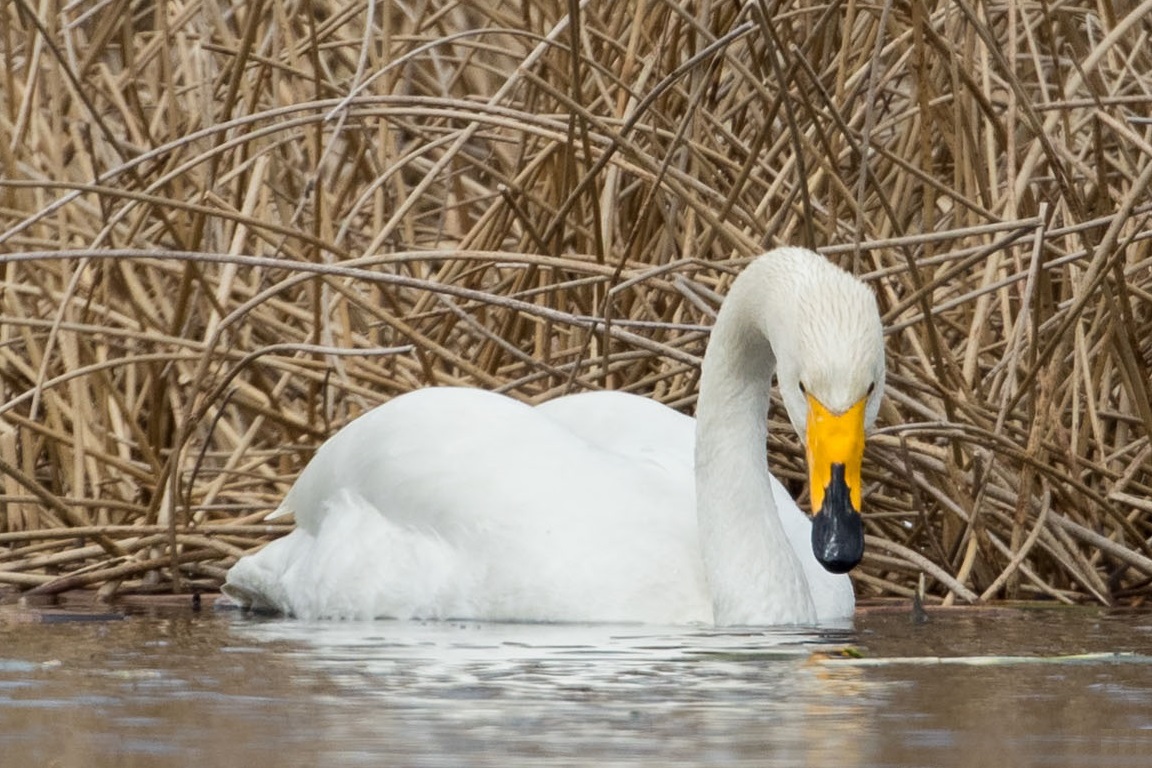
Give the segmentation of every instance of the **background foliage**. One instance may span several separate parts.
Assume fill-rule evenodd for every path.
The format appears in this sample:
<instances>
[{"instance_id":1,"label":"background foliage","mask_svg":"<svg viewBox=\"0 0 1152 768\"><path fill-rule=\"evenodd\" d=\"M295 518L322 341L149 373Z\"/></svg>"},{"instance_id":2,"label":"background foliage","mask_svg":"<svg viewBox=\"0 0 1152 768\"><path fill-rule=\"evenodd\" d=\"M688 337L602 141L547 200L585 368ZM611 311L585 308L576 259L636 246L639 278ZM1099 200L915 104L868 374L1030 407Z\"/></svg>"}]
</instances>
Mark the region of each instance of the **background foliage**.
<instances>
[{"instance_id":1,"label":"background foliage","mask_svg":"<svg viewBox=\"0 0 1152 768\"><path fill-rule=\"evenodd\" d=\"M641 392L690 412L707 329L734 270L760 251L781 243L815 246L874 285L889 329L890 393L867 453L868 558L856 574L860 596L908 595L922 575L932 599L1142 600L1152 578L1152 397L1152 233L1152 2L782 2L349 0L40 3L0 0L0 583L46 593L97 585L105 592L213 588L236 556L284 528L262 522L321 439L368 407L417 386L464 384L495 388L530 401L603 386ZM801 453L776 412L773 467L802 493Z\"/></svg>"}]
</instances>

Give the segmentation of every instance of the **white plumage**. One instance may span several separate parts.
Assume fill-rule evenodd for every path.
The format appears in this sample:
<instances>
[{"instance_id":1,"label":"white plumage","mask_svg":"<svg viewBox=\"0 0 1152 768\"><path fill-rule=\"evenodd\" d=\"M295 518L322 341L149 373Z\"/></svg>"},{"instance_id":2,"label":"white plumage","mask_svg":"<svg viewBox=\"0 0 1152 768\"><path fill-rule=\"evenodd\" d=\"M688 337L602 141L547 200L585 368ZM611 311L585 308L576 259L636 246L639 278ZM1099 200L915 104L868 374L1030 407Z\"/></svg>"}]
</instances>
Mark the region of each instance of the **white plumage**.
<instances>
[{"instance_id":1,"label":"white plumage","mask_svg":"<svg viewBox=\"0 0 1152 768\"><path fill-rule=\"evenodd\" d=\"M764 452L769 389L775 368L792 424L804 436L803 386L830 408L843 410L867 396L868 424L877 410L885 374L881 331L874 298L865 286L809 250L780 248L755 261L736 280L722 309L704 360L697 421L645 398L611 391L573 395L532 407L498 394L475 389L431 388L404 394L354 420L320 447L277 511L296 515L296 530L239 561L228 574L225 592L239 604L309 618L466 618L487 620L747 624L806 624L847 619L855 608L851 582L823 571L809 545L811 524L767 469Z\"/></svg>"}]
</instances>

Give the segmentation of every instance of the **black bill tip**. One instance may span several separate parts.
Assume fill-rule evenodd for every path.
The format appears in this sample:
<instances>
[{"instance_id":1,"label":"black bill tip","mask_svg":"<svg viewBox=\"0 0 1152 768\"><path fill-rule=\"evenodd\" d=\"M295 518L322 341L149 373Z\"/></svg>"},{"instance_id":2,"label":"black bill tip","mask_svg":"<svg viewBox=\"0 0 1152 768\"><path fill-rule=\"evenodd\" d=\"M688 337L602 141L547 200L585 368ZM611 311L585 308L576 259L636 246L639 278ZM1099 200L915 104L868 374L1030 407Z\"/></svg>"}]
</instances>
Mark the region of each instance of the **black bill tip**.
<instances>
[{"instance_id":1,"label":"black bill tip","mask_svg":"<svg viewBox=\"0 0 1152 768\"><path fill-rule=\"evenodd\" d=\"M855 567L863 557L864 545L864 532L862 518L852 506L850 492L845 479L845 468L843 464L833 464L830 483L825 490L823 505L813 518L812 544L815 557L827 571L836 574L845 574Z\"/></svg>"}]
</instances>

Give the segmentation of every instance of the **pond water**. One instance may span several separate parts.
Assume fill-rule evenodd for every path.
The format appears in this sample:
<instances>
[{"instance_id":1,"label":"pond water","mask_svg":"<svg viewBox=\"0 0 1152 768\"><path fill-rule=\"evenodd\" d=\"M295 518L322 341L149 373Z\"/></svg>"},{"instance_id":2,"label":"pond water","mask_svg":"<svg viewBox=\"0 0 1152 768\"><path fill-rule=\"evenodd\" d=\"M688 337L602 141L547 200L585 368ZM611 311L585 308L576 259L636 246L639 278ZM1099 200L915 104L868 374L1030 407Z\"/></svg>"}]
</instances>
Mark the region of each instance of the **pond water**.
<instances>
[{"instance_id":1,"label":"pond water","mask_svg":"<svg viewBox=\"0 0 1152 768\"><path fill-rule=\"evenodd\" d=\"M748 631L614 626L375 622L315 623L250 618L229 611L162 611L124 617L0 608L0 766L119 766L529 766L567 765L960 766L1147 766L1152 764L1152 615L1091 609L940 611L924 624L913 623L906 612L873 611L858 616L853 629Z\"/></svg>"}]
</instances>

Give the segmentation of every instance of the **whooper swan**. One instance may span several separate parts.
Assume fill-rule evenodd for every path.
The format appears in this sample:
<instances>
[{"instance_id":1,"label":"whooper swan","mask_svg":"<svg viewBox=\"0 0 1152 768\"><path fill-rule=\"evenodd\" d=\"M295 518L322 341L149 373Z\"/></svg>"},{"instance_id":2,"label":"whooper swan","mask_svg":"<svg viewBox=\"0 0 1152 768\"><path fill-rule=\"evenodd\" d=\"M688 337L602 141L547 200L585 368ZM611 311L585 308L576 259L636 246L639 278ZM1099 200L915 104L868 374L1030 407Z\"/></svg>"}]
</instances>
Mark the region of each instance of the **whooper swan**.
<instances>
[{"instance_id":1,"label":"whooper swan","mask_svg":"<svg viewBox=\"0 0 1152 768\"><path fill-rule=\"evenodd\" d=\"M460 618L491 620L777 625L841 621L853 615L854 594L846 572L862 558L861 469L865 428L875 419L884 386L885 365L881 323L873 294L865 285L810 250L782 247L755 260L734 281L715 324L703 363L696 420L643 397L614 392L576 394L532 407L491 391L432 387L398 397L352 421L322 445L277 510L296 514L296 530L239 561L229 572L224 590L237 604L308 618ZM769 393L774 373L792 425L806 444L814 524L768 472L765 455Z\"/></svg>"}]
</instances>

